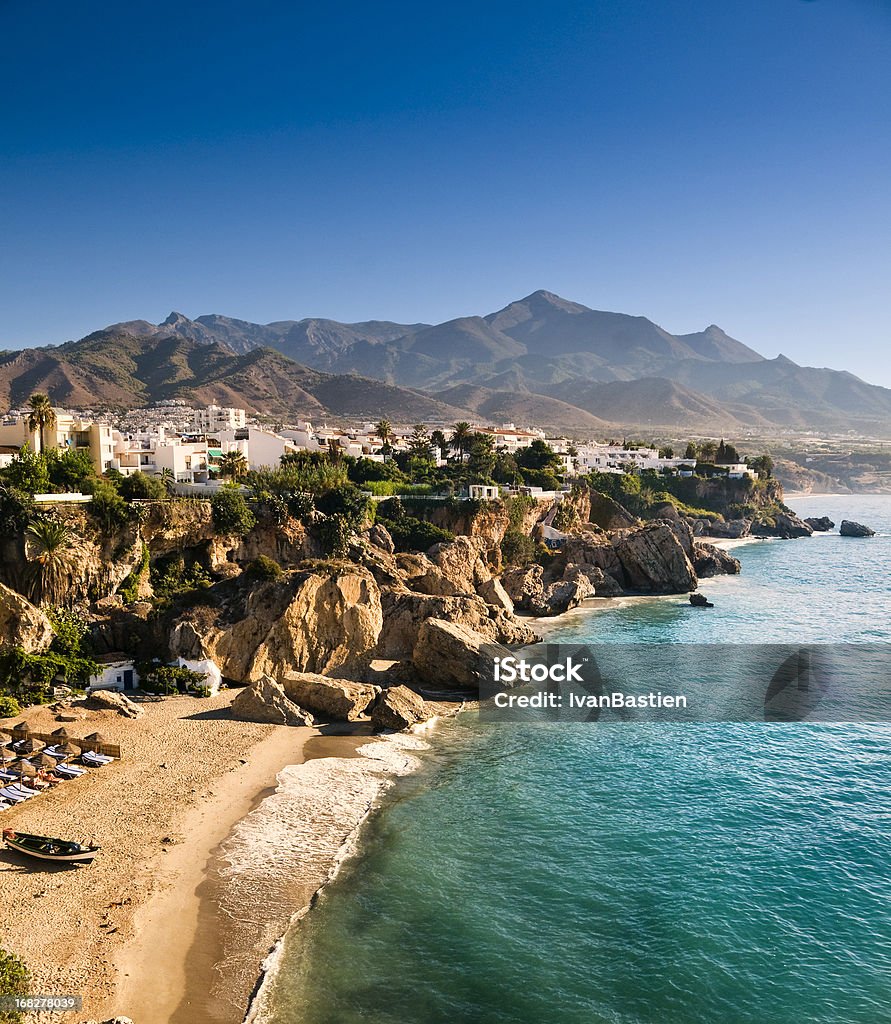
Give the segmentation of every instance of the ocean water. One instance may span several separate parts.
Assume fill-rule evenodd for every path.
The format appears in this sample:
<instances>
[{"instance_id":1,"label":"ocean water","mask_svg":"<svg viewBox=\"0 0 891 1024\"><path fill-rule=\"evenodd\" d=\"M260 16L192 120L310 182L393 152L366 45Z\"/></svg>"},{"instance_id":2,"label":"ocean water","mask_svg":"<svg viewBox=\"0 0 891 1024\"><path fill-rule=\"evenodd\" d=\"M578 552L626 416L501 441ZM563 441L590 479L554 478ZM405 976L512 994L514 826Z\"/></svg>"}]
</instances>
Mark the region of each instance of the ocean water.
<instances>
[{"instance_id":1,"label":"ocean water","mask_svg":"<svg viewBox=\"0 0 891 1024\"><path fill-rule=\"evenodd\" d=\"M885 725L721 724L630 725L621 723L493 725L466 714L439 727L418 773L402 781L365 829L361 855L350 860L313 909L285 938L277 969L266 985L262 1019L271 1024L877 1024L891 1021L891 727ZM801 514L857 519L880 531L869 541L821 535L810 540L750 543L735 547L744 575L703 583L716 608L701 612L677 598L626 601L565 617L548 639L601 642L891 642L891 497L814 497L791 502Z\"/></svg>"}]
</instances>

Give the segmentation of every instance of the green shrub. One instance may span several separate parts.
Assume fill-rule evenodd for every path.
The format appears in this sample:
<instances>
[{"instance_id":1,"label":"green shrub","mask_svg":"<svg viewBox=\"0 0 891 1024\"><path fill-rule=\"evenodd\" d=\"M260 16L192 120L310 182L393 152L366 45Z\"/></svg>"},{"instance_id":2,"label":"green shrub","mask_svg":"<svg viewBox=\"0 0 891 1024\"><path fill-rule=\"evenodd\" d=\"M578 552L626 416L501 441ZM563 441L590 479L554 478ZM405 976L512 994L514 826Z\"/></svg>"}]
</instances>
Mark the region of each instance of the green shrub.
<instances>
[{"instance_id":1,"label":"green shrub","mask_svg":"<svg viewBox=\"0 0 891 1024\"><path fill-rule=\"evenodd\" d=\"M137 472L129 476L122 477L117 486L120 493L126 500L141 499L159 500L167 497L167 489L164 483L160 478L147 475L138 470Z\"/></svg>"},{"instance_id":2,"label":"green shrub","mask_svg":"<svg viewBox=\"0 0 891 1024\"><path fill-rule=\"evenodd\" d=\"M107 483L99 483L93 492L92 497L87 507L90 513L103 533L110 534L124 525L128 519L128 508L127 504L114 487Z\"/></svg>"},{"instance_id":3,"label":"green shrub","mask_svg":"<svg viewBox=\"0 0 891 1024\"><path fill-rule=\"evenodd\" d=\"M9 718L17 716L21 713L22 709L20 704L14 697L6 695L0 695L0 718Z\"/></svg>"},{"instance_id":4,"label":"green shrub","mask_svg":"<svg viewBox=\"0 0 891 1024\"><path fill-rule=\"evenodd\" d=\"M141 557L139 563L121 584L118 592L125 604L131 604L137 599L140 583L149 566L149 549L143 540L141 550Z\"/></svg>"},{"instance_id":5,"label":"green shrub","mask_svg":"<svg viewBox=\"0 0 891 1024\"><path fill-rule=\"evenodd\" d=\"M0 949L0 996L25 996L29 994L30 988L30 974L24 962L14 955ZM5 1024L16 1024L24 1020L24 1015L17 1011L0 1009L0 1023Z\"/></svg>"},{"instance_id":6,"label":"green shrub","mask_svg":"<svg viewBox=\"0 0 891 1024\"><path fill-rule=\"evenodd\" d=\"M529 565L537 560L537 543L528 535L515 528L509 528L505 533L501 543L501 552L503 561L506 565L517 566Z\"/></svg>"},{"instance_id":7,"label":"green shrub","mask_svg":"<svg viewBox=\"0 0 891 1024\"><path fill-rule=\"evenodd\" d=\"M254 561L250 563L245 571L247 575L255 579L264 581L276 579L282 575L283 571L280 565L272 559L265 555L260 555Z\"/></svg>"},{"instance_id":8,"label":"green shrub","mask_svg":"<svg viewBox=\"0 0 891 1024\"><path fill-rule=\"evenodd\" d=\"M379 515L378 522L386 528L392 537L396 550L406 552L426 551L435 544L454 540L454 534L429 522L412 517L404 515L394 519L385 519Z\"/></svg>"},{"instance_id":9,"label":"green shrub","mask_svg":"<svg viewBox=\"0 0 891 1024\"><path fill-rule=\"evenodd\" d=\"M140 688L149 693L165 695L187 692L199 689L207 690L204 681L204 676L185 667L165 665L153 665L138 667L140 679Z\"/></svg>"},{"instance_id":10,"label":"green shrub","mask_svg":"<svg viewBox=\"0 0 891 1024\"><path fill-rule=\"evenodd\" d=\"M213 521L216 530L221 534L228 536L243 536L251 530L256 523L256 519L248 507L243 495L237 487L226 486L213 495L211 502Z\"/></svg>"}]
</instances>

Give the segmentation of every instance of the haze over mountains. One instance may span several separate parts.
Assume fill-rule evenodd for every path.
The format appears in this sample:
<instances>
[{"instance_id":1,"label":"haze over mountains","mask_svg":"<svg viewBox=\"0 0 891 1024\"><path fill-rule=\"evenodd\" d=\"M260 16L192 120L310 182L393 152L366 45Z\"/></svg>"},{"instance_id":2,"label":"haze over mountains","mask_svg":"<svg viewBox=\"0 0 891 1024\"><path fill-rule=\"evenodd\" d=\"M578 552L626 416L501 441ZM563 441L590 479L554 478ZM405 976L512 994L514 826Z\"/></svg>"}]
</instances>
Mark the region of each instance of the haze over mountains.
<instances>
[{"instance_id":1,"label":"haze over mountains","mask_svg":"<svg viewBox=\"0 0 891 1024\"><path fill-rule=\"evenodd\" d=\"M531 422L558 429L592 433L611 425L725 430L780 427L860 430L887 435L891 429L891 390L868 384L846 372L800 366L782 355L769 360L714 325L693 334L673 335L645 317L593 310L542 290L488 315L464 317L435 325L368 321L349 325L319 318L258 324L214 314L191 320L175 312L159 325L140 320L116 324L77 343L0 355L0 398L17 405L33 390L47 389L55 400L69 404L139 405L166 397L225 402L278 416L381 415L400 421L466 418Z\"/></svg>"}]
</instances>

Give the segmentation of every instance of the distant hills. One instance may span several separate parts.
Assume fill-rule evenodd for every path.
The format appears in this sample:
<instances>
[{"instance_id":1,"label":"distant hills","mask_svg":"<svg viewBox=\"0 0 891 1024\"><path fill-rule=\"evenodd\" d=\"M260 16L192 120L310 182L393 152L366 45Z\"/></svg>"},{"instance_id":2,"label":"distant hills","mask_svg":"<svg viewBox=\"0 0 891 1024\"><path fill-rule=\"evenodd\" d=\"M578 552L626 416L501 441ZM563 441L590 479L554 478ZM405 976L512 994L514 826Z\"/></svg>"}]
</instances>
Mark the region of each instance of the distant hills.
<instances>
[{"instance_id":1,"label":"distant hills","mask_svg":"<svg viewBox=\"0 0 891 1024\"><path fill-rule=\"evenodd\" d=\"M39 386L65 404L136 405L166 397L230 402L277 416L317 415L384 416L402 422L462 418L532 422L559 430L597 433L610 426L679 428L729 432L742 429L809 428L891 433L891 390L868 384L847 372L801 366L784 356L768 359L714 325L695 333L676 336L644 317L596 310L539 290L491 314L458 318L441 324L404 324L375 320L349 324L319 318L258 324L214 314L191 320L177 312L158 325L139 320L116 324L77 343L0 355L0 398L16 404Z\"/></svg>"}]
</instances>

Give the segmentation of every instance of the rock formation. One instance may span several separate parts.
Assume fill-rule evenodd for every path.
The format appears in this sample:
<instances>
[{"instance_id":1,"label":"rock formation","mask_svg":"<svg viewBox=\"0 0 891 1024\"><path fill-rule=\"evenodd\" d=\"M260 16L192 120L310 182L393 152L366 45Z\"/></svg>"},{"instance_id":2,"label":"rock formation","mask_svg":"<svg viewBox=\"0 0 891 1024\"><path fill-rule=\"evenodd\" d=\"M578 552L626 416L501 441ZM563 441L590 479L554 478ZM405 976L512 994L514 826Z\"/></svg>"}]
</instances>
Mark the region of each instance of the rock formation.
<instances>
[{"instance_id":1,"label":"rock formation","mask_svg":"<svg viewBox=\"0 0 891 1024\"><path fill-rule=\"evenodd\" d=\"M239 692L232 703L231 708L232 716L239 721L254 722L294 726L313 725L313 716L289 699L282 685L268 675L264 675Z\"/></svg>"},{"instance_id":2,"label":"rock formation","mask_svg":"<svg viewBox=\"0 0 891 1024\"><path fill-rule=\"evenodd\" d=\"M482 672L486 672L491 658L509 655L508 649L499 645L493 645L487 638L465 626L440 619L427 619L421 627L412 660L421 678L427 683L447 687L478 688ZM485 654L480 650L486 646L490 648Z\"/></svg>"},{"instance_id":3,"label":"rock formation","mask_svg":"<svg viewBox=\"0 0 891 1024\"><path fill-rule=\"evenodd\" d=\"M695 590L698 582L695 571L681 541L672 526L663 522L653 522L637 530L619 534L613 543L629 589L640 592L661 593L676 593Z\"/></svg>"},{"instance_id":4,"label":"rock formation","mask_svg":"<svg viewBox=\"0 0 891 1024\"><path fill-rule=\"evenodd\" d=\"M22 648L26 653L35 653L47 648L52 640L53 633L51 625L46 615L19 593L0 583L0 649L5 646Z\"/></svg>"},{"instance_id":5,"label":"rock formation","mask_svg":"<svg viewBox=\"0 0 891 1024\"><path fill-rule=\"evenodd\" d=\"M698 577L705 578L723 574L739 574L741 570L741 564L739 560L717 546L701 541L695 541L693 548L693 565Z\"/></svg>"},{"instance_id":6,"label":"rock formation","mask_svg":"<svg viewBox=\"0 0 891 1024\"><path fill-rule=\"evenodd\" d=\"M830 518L826 516L820 517L807 517L803 520L811 527L814 532L826 532L830 531L834 528L835 524Z\"/></svg>"},{"instance_id":7,"label":"rock formation","mask_svg":"<svg viewBox=\"0 0 891 1024\"><path fill-rule=\"evenodd\" d=\"M380 687L340 678L332 678L313 673L285 673L281 682L285 695L299 706L326 718L341 721L355 721L365 715L380 693Z\"/></svg>"},{"instance_id":8,"label":"rock formation","mask_svg":"<svg viewBox=\"0 0 891 1024\"><path fill-rule=\"evenodd\" d=\"M875 535L875 531L864 525L859 523L847 520L842 520L839 530L840 536L860 538L871 537Z\"/></svg>"},{"instance_id":9,"label":"rock formation","mask_svg":"<svg viewBox=\"0 0 891 1024\"><path fill-rule=\"evenodd\" d=\"M384 690L372 711L371 718L373 727L377 730L391 730L400 731L427 720L431 717L422 698L407 686L399 685Z\"/></svg>"}]
</instances>

